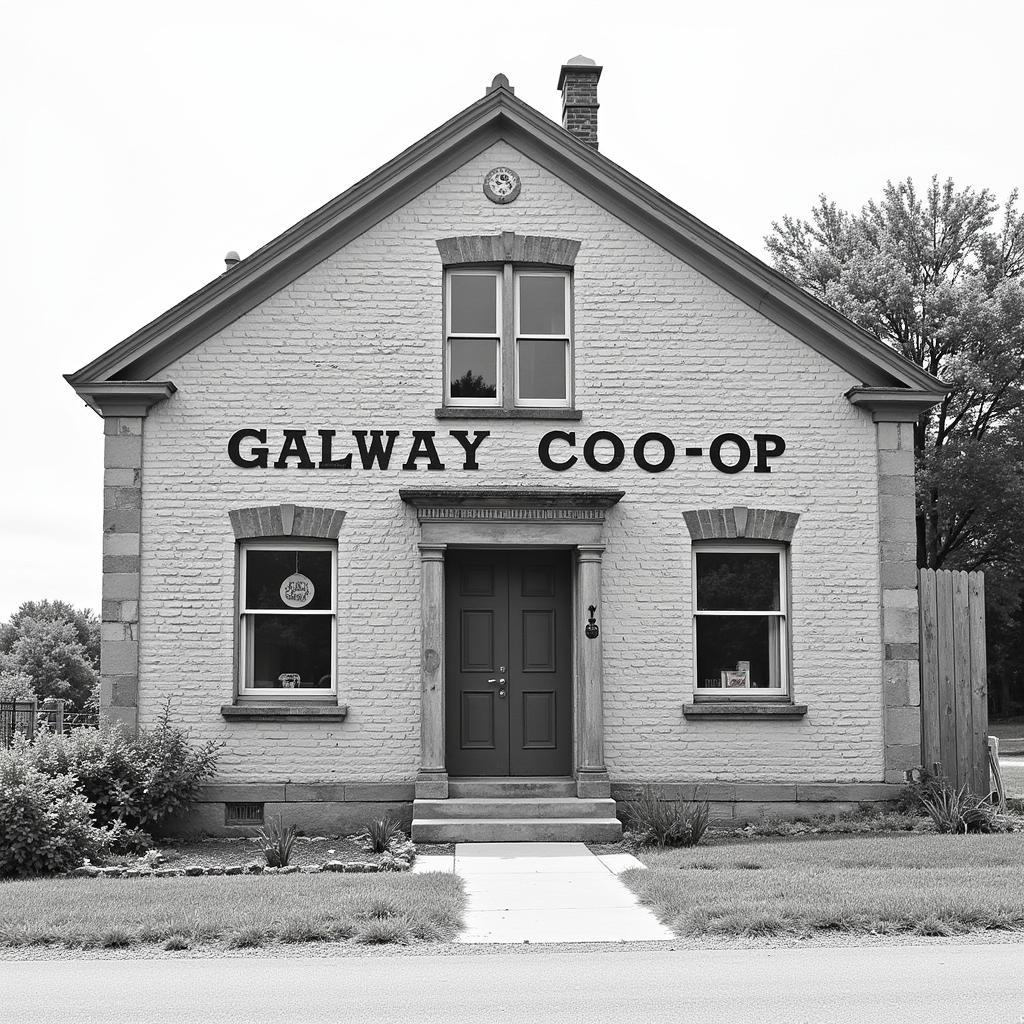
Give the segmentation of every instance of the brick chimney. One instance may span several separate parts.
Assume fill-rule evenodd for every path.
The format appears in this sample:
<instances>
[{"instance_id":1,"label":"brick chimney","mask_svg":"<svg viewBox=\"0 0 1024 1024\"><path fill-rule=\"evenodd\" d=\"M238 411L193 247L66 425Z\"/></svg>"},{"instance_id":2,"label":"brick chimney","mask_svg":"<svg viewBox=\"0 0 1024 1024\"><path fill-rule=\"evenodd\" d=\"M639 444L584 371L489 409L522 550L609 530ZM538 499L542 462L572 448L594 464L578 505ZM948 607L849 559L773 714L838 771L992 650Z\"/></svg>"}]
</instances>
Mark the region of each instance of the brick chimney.
<instances>
[{"instance_id":1,"label":"brick chimney","mask_svg":"<svg viewBox=\"0 0 1024 1024\"><path fill-rule=\"evenodd\" d=\"M597 85L603 68L587 57L579 55L562 65L557 86L562 94L562 126L578 140L594 149L598 149L597 119L598 115Z\"/></svg>"}]
</instances>

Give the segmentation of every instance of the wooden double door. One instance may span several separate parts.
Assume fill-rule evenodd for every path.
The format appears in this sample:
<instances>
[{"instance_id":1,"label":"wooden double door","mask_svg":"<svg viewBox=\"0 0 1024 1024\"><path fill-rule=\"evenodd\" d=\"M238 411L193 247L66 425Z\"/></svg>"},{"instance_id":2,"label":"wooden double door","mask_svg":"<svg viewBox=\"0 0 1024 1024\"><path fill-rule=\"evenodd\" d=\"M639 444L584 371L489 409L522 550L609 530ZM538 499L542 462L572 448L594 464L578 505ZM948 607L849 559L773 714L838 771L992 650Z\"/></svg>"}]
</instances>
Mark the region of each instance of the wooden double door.
<instances>
[{"instance_id":1,"label":"wooden double door","mask_svg":"<svg viewBox=\"0 0 1024 1024\"><path fill-rule=\"evenodd\" d=\"M453 776L571 776L572 708L572 651L570 553L566 550L449 550L446 555L446 647L445 678L446 700L446 769Z\"/></svg>"}]
</instances>

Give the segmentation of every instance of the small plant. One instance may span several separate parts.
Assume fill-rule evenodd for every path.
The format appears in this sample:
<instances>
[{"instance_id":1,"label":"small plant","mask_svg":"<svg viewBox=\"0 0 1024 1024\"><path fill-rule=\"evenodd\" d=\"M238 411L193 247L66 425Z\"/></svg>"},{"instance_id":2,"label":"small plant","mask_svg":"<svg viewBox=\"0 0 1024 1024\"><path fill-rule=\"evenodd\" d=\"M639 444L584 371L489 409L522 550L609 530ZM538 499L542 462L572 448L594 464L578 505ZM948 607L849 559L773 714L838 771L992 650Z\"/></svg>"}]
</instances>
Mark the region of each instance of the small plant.
<instances>
[{"instance_id":1,"label":"small plant","mask_svg":"<svg viewBox=\"0 0 1024 1024\"><path fill-rule=\"evenodd\" d=\"M239 949L261 947L268 940L269 936L265 928L257 926L245 926L227 935L226 944L229 948Z\"/></svg>"},{"instance_id":2,"label":"small plant","mask_svg":"<svg viewBox=\"0 0 1024 1024\"><path fill-rule=\"evenodd\" d=\"M120 821L115 821L110 827L110 852L115 855L143 857L153 848L153 838L149 833L141 829L131 827Z\"/></svg>"},{"instance_id":3,"label":"small plant","mask_svg":"<svg viewBox=\"0 0 1024 1024\"><path fill-rule=\"evenodd\" d=\"M360 924L354 936L354 940L358 943L367 944L409 944L413 938L413 934L409 921L404 917L371 918Z\"/></svg>"},{"instance_id":4,"label":"small plant","mask_svg":"<svg viewBox=\"0 0 1024 1024\"><path fill-rule=\"evenodd\" d=\"M370 822L357 837L368 852L383 853L391 849L393 845L400 844L405 840L405 836L398 823L389 817L385 817Z\"/></svg>"},{"instance_id":5,"label":"small plant","mask_svg":"<svg viewBox=\"0 0 1024 1024\"><path fill-rule=\"evenodd\" d=\"M276 819L271 818L264 828L257 829L257 838L261 845L266 862L268 867L284 867L288 865L295 841L297 831L293 825L283 826L283 815L278 815Z\"/></svg>"},{"instance_id":6,"label":"small plant","mask_svg":"<svg viewBox=\"0 0 1024 1024\"><path fill-rule=\"evenodd\" d=\"M996 830L998 816L994 808L984 799L971 794L965 785L957 790L943 782L932 784L929 794L921 796L921 804L933 822L938 832L949 834L984 833Z\"/></svg>"},{"instance_id":7,"label":"small plant","mask_svg":"<svg viewBox=\"0 0 1024 1024\"><path fill-rule=\"evenodd\" d=\"M627 839L633 846L677 846L690 847L698 845L706 832L710 819L710 808L707 800L699 801L659 800L652 786L646 785L636 799L626 803L624 813L627 829Z\"/></svg>"}]
</instances>

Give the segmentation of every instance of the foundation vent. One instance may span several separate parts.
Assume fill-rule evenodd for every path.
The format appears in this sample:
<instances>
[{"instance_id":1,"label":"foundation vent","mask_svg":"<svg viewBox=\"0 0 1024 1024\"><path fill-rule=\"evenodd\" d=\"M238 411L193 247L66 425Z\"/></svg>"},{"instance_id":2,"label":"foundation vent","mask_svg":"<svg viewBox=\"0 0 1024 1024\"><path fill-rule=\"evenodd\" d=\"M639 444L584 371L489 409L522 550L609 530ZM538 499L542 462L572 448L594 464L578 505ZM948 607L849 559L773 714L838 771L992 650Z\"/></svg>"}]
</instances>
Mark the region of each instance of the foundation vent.
<instances>
[{"instance_id":1,"label":"foundation vent","mask_svg":"<svg viewBox=\"0 0 1024 1024\"><path fill-rule=\"evenodd\" d=\"M225 825L230 826L261 826L264 822L264 804L260 802L237 802L225 804Z\"/></svg>"}]
</instances>

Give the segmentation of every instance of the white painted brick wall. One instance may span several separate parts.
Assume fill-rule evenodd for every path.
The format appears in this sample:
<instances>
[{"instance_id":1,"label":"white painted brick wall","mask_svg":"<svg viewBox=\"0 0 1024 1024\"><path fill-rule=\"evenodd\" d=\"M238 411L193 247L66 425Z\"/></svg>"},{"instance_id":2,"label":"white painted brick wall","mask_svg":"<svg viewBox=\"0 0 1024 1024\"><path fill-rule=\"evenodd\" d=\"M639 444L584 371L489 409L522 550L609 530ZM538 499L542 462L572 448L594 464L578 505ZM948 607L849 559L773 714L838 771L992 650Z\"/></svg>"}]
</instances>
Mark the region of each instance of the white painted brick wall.
<instances>
[{"instance_id":1,"label":"white painted brick wall","mask_svg":"<svg viewBox=\"0 0 1024 1024\"><path fill-rule=\"evenodd\" d=\"M608 516L604 579L606 753L613 780L873 781L883 778L875 426L842 397L856 380L506 144L499 143L161 373L180 390L150 414L145 431L140 720L151 723L165 694L196 737L225 739L219 770L226 781L409 780L418 766L419 559L416 515L397 498L399 486L620 486L628 495ZM441 391L441 273L435 238L505 230L582 239L575 275L576 387L583 423L435 421ZM225 723L218 710L232 695L234 548L228 508L285 501L347 509L339 546L339 683L351 717L341 724ZM681 710L692 688L690 549L683 508L738 505L796 510L801 516L792 547L793 671L796 698L811 708L803 721L685 721ZM437 429L446 473L402 472L398 456L388 472L241 470L231 465L225 451L229 434L241 427L338 429L338 447L351 429ZM553 427L614 430L629 442L646 429L666 432L681 450L671 471L651 476L627 462L614 473L598 474L581 464L561 475L545 470L536 458L537 440ZM725 431L782 433L789 448L772 473L727 475L680 453L685 444L704 446ZM507 162L522 173L522 195L512 206L495 206L483 196L480 183L487 169ZM464 474L449 428L490 429L479 453L480 472Z\"/></svg>"}]
</instances>

